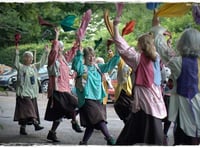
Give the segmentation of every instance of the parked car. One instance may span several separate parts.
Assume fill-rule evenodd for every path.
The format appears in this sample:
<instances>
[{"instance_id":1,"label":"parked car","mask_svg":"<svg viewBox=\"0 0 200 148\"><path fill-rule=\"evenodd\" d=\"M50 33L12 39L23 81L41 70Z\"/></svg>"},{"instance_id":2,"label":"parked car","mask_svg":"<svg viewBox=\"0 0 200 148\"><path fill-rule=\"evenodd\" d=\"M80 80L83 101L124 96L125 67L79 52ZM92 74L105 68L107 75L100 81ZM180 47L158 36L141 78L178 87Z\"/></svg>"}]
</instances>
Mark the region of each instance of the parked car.
<instances>
[{"instance_id":1,"label":"parked car","mask_svg":"<svg viewBox=\"0 0 200 148\"><path fill-rule=\"evenodd\" d=\"M2 74L11 70L13 68L4 64L0 64L0 74Z\"/></svg>"},{"instance_id":2,"label":"parked car","mask_svg":"<svg viewBox=\"0 0 200 148\"><path fill-rule=\"evenodd\" d=\"M17 83L13 83L16 81L17 77L17 70L16 70L12 68L7 68L9 69L5 69L1 75L0 73L0 87L4 88L6 91L6 89L11 90L15 90L15 84Z\"/></svg>"},{"instance_id":3,"label":"parked car","mask_svg":"<svg viewBox=\"0 0 200 148\"><path fill-rule=\"evenodd\" d=\"M49 76L48 77L47 65L45 65L39 69L38 74L39 72L39 77L38 78L40 82L39 92L42 93L46 93L48 88Z\"/></svg>"}]
</instances>

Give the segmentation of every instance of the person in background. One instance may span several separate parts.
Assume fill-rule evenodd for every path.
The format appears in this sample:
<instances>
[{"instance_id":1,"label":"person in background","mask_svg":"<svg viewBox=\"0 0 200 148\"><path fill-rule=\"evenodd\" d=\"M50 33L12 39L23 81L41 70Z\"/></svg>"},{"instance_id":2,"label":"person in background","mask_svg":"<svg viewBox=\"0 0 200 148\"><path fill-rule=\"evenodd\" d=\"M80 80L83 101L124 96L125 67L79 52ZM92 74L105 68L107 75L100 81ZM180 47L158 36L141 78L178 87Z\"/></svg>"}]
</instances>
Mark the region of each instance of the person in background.
<instances>
[{"instance_id":1,"label":"person in background","mask_svg":"<svg viewBox=\"0 0 200 148\"><path fill-rule=\"evenodd\" d=\"M23 63L24 64L20 63L19 56L19 50L20 49L16 48L16 52L14 66L18 72L17 76L16 93L16 103L14 117L14 121L18 121L18 123L20 126L20 134L23 135L27 135L26 129L26 125L34 125L36 131L42 130L44 127L40 126L40 119L38 106L37 102L37 98L39 93L39 88L38 71L43 65L47 63L48 55L49 52L47 46L46 46L43 54L41 58L40 62L36 63L33 64L33 52L29 51L24 52L23 57Z\"/></svg>"},{"instance_id":2,"label":"person in background","mask_svg":"<svg viewBox=\"0 0 200 148\"><path fill-rule=\"evenodd\" d=\"M107 95L106 96L103 100L103 105L104 103L105 107L108 101L108 96L109 98L108 93L109 89L112 90L114 90L114 88L112 84L111 79L108 73L104 73L104 75L102 72L103 80L103 85ZM105 62L103 58L101 57L97 57L96 59L96 63L99 64L105 64ZM106 107L105 108L106 110Z\"/></svg>"},{"instance_id":3,"label":"person in background","mask_svg":"<svg viewBox=\"0 0 200 148\"><path fill-rule=\"evenodd\" d=\"M50 140L54 142L59 142L59 141L56 135L56 131L61 122L63 118L72 119L71 124L72 122L72 127L75 131L79 133L82 132L81 128L76 120L76 116L78 112L77 107L78 109L78 102L77 98L73 95L72 96L69 84L69 74L70 70L69 67L68 62L72 60L75 55L77 48L78 43L76 42L72 48L72 49L64 53L64 46L63 42L58 40L59 38L59 33L60 33L58 28L55 28L56 35L55 39L52 43L52 45L50 53L48 59L48 72L49 76L48 93L48 102L45 114L45 120L49 121L53 121L51 129L47 135L47 139Z\"/></svg>"},{"instance_id":4,"label":"person in background","mask_svg":"<svg viewBox=\"0 0 200 148\"><path fill-rule=\"evenodd\" d=\"M171 71L168 67L163 64L160 65L162 65L161 68L161 77L162 79L161 84L163 93L163 97L167 111L167 115L168 114L169 104L171 93L171 91L173 87L173 82L171 78L170 79ZM164 145L168 145L168 131L170 127L171 123L172 122L168 120L168 115L163 119L164 127L163 129L164 133Z\"/></svg>"},{"instance_id":5,"label":"person in background","mask_svg":"<svg viewBox=\"0 0 200 148\"><path fill-rule=\"evenodd\" d=\"M76 90L78 97L79 106L80 114L80 120L82 127L86 127L84 135L82 141L78 144L82 145L86 145L94 130L94 129L101 130L101 131L105 137L106 140L108 145L112 145L116 144L114 139L110 134L107 127L107 123L105 115L105 111L102 103L103 99L106 95L106 93L102 83L103 79L102 77L102 73L106 73L115 67L119 61L119 55L117 54L108 62L104 64L96 64L96 59L94 49L90 47L88 47L83 49L83 53L82 54L82 49L78 50L76 55L72 63L72 69L76 71L77 73L77 81Z\"/></svg>"},{"instance_id":6,"label":"person in background","mask_svg":"<svg viewBox=\"0 0 200 148\"><path fill-rule=\"evenodd\" d=\"M166 40L165 33L167 30L166 28L162 27L158 20L157 16L155 16L154 20L157 21L157 25L153 26L150 31L154 34L155 41L154 42L157 50L162 58L163 63L167 63L167 65L172 71L171 77L173 81L173 89L171 92L169 108L168 120L175 123L174 136L174 145L199 145L199 141L200 133L199 131L200 127L200 117L199 119L200 111L200 106L199 99L200 101L199 84L199 66L200 36L200 32L196 29L192 28L188 28L184 30L176 46L176 50L180 53L175 56L171 56L170 53L175 51L169 47Z\"/></svg>"},{"instance_id":7,"label":"person in background","mask_svg":"<svg viewBox=\"0 0 200 148\"><path fill-rule=\"evenodd\" d=\"M130 114L132 109L131 110L131 105L133 100L132 89L133 88L132 83L133 83L131 77L132 69L126 64L122 58L120 58L120 60L118 64L117 73L117 85L115 89L115 94L114 107L115 111L121 120L122 120L125 124ZM114 56L113 52L109 47L108 49L108 57L110 58Z\"/></svg>"},{"instance_id":8,"label":"person in background","mask_svg":"<svg viewBox=\"0 0 200 148\"><path fill-rule=\"evenodd\" d=\"M168 114L169 106L170 99L171 93L171 91L173 87L173 81L170 77L166 83L166 87L165 85L163 97L167 111ZM164 145L168 145L168 133L171 123L172 122L168 120L168 115L167 117L163 119L164 125L163 131L164 133Z\"/></svg>"},{"instance_id":9,"label":"person in background","mask_svg":"<svg viewBox=\"0 0 200 148\"><path fill-rule=\"evenodd\" d=\"M117 15L114 20L114 37L113 39L115 43L117 50L124 61L132 68L132 72L135 74L134 83L134 88L133 92L134 98L132 105L132 111L130 116L124 127L118 137L116 143L118 145L131 145L139 143L149 144L154 145L163 145L163 138L164 136L162 126L162 119L166 117L167 113L164 102L162 94L161 85L160 57L155 48L154 43L154 39L152 34L148 33L143 34L138 38L137 47L137 52L134 47L130 47L123 37L119 33L118 25L120 21L120 15Z\"/></svg>"}]
</instances>

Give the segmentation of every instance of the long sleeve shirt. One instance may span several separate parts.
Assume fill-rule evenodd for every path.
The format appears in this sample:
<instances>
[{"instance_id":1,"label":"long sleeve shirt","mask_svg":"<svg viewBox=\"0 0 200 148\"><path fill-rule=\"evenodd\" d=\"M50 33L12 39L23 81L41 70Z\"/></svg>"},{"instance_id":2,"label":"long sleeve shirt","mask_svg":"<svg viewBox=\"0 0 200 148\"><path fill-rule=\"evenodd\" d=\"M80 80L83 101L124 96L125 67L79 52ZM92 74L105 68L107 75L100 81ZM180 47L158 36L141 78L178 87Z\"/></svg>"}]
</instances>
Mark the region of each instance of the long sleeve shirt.
<instances>
[{"instance_id":1,"label":"long sleeve shirt","mask_svg":"<svg viewBox=\"0 0 200 148\"><path fill-rule=\"evenodd\" d=\"M85 86L83 91L81 91L78 89L76 89L76 90L78 97L79 107L83 106L86 98L87 99L88 99L100 101L102 102L103 99L106 95L106 93L103 86L102 81L101 73L105 73L106 73L111 70L118 64L120 57L117 53L112 59L110 59L108 63L102 64L98 64L99 70L97 68L95 65L91 65L91 66L83 64L83 55L78 49L77 54L74 58L72 64L72 69L76 71L77 72L77 76L83 76L86 72L87 77ZM101 72L100 74L99 69Z\"/></svg>"},{"instance_id":2,"label":"long sleeve shirt","mask_svg":"<svg viewBox=\"0 0 200 148\"><path fill-rule=\"evenodd\" d=\"M132 69L126 64L122 58L120 58L120 62L118 64L117 80L117 82L118 82L116 87L115 90L115 101L119 98L121 91L124 90L128 96L131 96L132 94L132 90L133 86L132 84L131 73Z\"/></svg>"},{"instance_id":3,"label":"long sleeve shirt","mask_svg":"<svg viewBox=\"0 0 200 148\"><path fill-rule=\"evenodd\" d=\"M162 119L162 118L166 117L167 114L163 98L162 96L161 87L153 83L150 87L146 87L138 85L134 85L134 100L132 106L132 111L135 112L142 110L147 114L154 116L154 117ZM123 37L120 34L118 30L117 25L115 25L114 28L115 35L114 37L116 45L116 49L117 49L120 55L127 64L132 68L133 72L137 72L136 71L140 62L141 56L142 55L141 53L136 51L134 47L130 47Z\"/></svg>"},{"instance_id":4,"label":"long sleeve shirt","mask_svg":"<svg viewBox=\"0 0 200 148\"><path fill-rule=\"evenodd\" d=\"M48 97L51 97L54 90L61 92L71 92L69 82L70 77L69 75L70 69L68 63L69 62L73 59L75 55L78 48L77 49L74 45L71 49L72 50L66 51L66 52L63 56L59 55L59 42L58 40L54 40L52 46L52 48L49 55L48 62L48 66L52 65L53 64L58 60L59 64L59 71L60 75L58 77L56 76L49 76L48 93Z\"/></svg>"},{"instance_id":5,"label":"long sleeve shirt","mask_svg":"<svg viewBox=\"0 0 200 148\"><path fill-rule=\"evenodd\" d=\"M176 56L172 57L173 50L167 46L167 44L165 38L163 34L166 29L161 26L156 26L151 29L151 31L156 32L155 35L155 45L157 50L162 58L163 62L169 64L167 65L171 70L172 72L170 77L173 79L173 89L171 92L170 102L169 107L169 112L168 119L171 121L176 121L178 113L179 115L180 127L188 136L197 137L195 136L200 136L200 95L199 91L192 99L190 103L189 98L187 98L177 93L177 80L179 77L181 73L182 67L182 57L180 56Z\"/></svg>"},{"instance_id":6,"label":"long sleeve shirt","mask_svg":"<svg viewBox=\"0 0 200 148\"><path fill-rule=\"evenodd\" d=\"M19 53L17 50L16 53L15 58L14 65L18 72L17 78L16 95L19 96L24 97L37 98L39 92L38 77L38 72L39 68L40 68L47 63L48 56L48 52L46 50L43 54L40 61L38 63L32 64L29 66L23 65L25 64L20 63L19 57Z\"/></svg>"}]
</instances>

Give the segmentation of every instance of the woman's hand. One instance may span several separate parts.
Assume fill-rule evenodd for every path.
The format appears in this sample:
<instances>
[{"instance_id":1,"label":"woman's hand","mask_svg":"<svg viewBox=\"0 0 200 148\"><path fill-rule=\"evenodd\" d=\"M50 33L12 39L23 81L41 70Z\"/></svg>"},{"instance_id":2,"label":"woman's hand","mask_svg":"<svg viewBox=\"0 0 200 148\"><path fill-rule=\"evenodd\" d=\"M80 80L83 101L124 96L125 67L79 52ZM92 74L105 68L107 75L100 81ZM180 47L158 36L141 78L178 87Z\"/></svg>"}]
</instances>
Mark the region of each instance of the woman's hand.
<instances>
[{"instance_id":1,"label":"woman's hand","mask_svg":"<svg viewBox=\"0 0 200 148\"><path fill-rule=\"evenodd\" d=\"M46 44L44 49L48 52L50 51L50 49L48 45L47 46Z\"/></svg>"},{"instance_id":2,"label":"woman's hand","mask_svg":"<svg viewBox=\"0 0 200 148\"><path fill-rule=\"evenodd\" d=\"M54 39L58 40L60 32L58 28L56 26L55 29L54 29L56 33L56 38Z\"/></svg>"}]
</instances>

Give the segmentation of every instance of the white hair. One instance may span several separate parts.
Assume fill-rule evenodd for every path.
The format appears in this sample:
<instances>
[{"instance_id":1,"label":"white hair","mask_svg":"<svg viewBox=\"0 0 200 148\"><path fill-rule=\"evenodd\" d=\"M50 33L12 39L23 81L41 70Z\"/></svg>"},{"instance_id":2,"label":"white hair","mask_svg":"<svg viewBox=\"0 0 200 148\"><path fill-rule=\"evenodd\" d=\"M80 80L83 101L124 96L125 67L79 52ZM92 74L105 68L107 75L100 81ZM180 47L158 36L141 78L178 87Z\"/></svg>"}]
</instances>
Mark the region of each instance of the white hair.
<instances>
[{"instance_id":1,"label":"white hair","mask_svg":"<svg viewBox=\"0 0 200 148\"><path fill-rule=\"evenodd\" d=\"M60 48L64 48L64 44L63 41L59 41L59 46Z\"/></svg>"},{"instance_id":2,"label":"white hair","mask_svg":"<svg viewBox=\"0 0 200 148\"><path fill-rule=\"evenodd\" d=\"M155 37L159 34L163 35L164 32L168 30L167 29L161 26L155 26L151 28L150 31L151 32L153 33L154 37Z\"/></svg>"},{"instance_id":3,"label":"white hair","mask_svg":"<svg viewBox=\"0 0 200 148\"><path fill-rule=\"evenodd\" d=\"M104 64L105 63L103 58L101 57L97 57L96 59L96 63L99 63Z\"/></svg>"},{"instance_id":4,"label":"white hair","mask_svg":"<svg viewBox=\"0 0 200 148\"><path fill-rule=\"evenodd\" d=\"M24 52L23 56L29 55L29 56L33 57L33 53L31 51L28 51Z\"/></svg>"}]
</instances>

